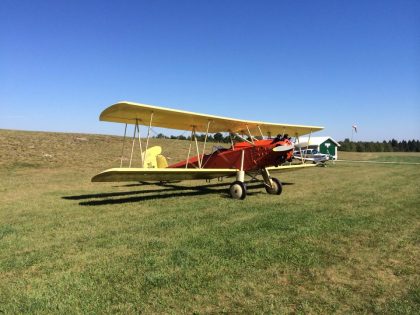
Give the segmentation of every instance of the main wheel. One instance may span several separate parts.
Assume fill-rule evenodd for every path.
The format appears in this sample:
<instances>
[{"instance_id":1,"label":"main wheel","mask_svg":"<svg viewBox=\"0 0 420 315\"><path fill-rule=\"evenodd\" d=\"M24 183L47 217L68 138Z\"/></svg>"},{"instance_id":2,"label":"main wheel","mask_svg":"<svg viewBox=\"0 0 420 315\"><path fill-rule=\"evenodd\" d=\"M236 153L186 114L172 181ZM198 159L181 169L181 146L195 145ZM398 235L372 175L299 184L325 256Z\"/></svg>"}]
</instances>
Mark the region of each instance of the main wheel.
<instances>
[{"instance_id":1,"label":"main wheel","mask_svg":"<svg viewBox=\"0 0 420 315\"><path fill-rule=\"evenodd\" d=\"M272 183L272 187L268 187L266 186L265 188L267 192L267 193L271 194L280 195L282 192L282 185L280 181L276 178L271 178Z\"/></svg>"},{"instance_id":2,"label":"main wheel","mask_svg":"<svg viewBox=\"0 0 420 315\"><path fill-rule=\"evenodd\" d=\"M241 199L241 200L245 199L247 193L246 191L246 187L244 183L239 181L236 181L230 185L229 192L232 198L235 199Z\"/></svg>"}]
</instances>

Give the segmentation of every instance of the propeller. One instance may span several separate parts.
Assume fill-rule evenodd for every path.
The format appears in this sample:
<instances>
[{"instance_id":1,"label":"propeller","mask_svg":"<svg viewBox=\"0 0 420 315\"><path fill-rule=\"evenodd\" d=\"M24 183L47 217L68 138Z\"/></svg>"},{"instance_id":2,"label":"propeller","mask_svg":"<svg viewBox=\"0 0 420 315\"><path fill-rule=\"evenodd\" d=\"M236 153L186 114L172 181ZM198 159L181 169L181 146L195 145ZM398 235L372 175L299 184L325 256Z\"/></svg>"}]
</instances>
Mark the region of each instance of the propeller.
<instances>
[{"instance_id":1,"label":"propeller","mask_svg":"<svg viewBox=\"0 0 420 315\"><path fill-rule=\"evenodd\" d=\"M273 148L273 151L276 152L283 152L288 151L294 149L294 145L292 144L293 145L282 146L278 146Z\"/></svg>"}]
</instances>

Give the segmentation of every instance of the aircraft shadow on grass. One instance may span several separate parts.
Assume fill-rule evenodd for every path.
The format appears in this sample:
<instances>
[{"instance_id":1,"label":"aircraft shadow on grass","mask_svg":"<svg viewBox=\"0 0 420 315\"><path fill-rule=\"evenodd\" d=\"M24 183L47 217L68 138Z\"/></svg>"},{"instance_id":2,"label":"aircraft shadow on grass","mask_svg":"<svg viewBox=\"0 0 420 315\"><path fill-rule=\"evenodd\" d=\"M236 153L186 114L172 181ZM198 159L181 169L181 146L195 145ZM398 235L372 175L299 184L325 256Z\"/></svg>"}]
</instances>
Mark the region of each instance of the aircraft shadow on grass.
<instances>
[{"instance_id":1,"label":"aircraft shadow on grass","mask_svg":"<svg viewBox=\"0 0 420 315\"><path fill-rule=\"evenodd\" d=\"M176 197L180 197L197 196L211 194L220 194L226 198L230 198L227 193L230 183L220 183L197 186L185 186L174 184L167 183L158 185L155 189L149 189L132 191L90 194L68 196L64 196L61 198L68 200L86 200L79 202L79 205L84 206L95 206L113 204L118 204L136 202L157 199L166 199ZM262 183L257 182L247 184L248 195L252 195L262 193L259 191L249 192L251 191L265 187ZM137 184L122 185L121 187L127 187L151 185L156 186L156 184L142 183ZM282 185L293 185L293 183L287 183L283 182ZM113 197L124 197L122 198L111 198ZM88 200L89 199L98 199L96 200ZM165 187L163 189L159 187Z\"/></svg>"}]
</instances>

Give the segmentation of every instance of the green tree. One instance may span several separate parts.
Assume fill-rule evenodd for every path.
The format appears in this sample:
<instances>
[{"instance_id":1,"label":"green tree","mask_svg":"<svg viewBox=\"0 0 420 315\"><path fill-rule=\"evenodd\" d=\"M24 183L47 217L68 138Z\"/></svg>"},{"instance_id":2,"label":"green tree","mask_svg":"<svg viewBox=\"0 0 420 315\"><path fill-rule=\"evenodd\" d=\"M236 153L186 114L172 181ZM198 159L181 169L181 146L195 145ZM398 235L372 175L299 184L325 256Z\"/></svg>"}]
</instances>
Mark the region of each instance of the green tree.
<instances>
[{"instance_id":1,"label":"green tree","mask_svg":"<svg viewBox=\"0 0 420 315\"><path fill-rule=\"evenodd\" d=\"M222 133L219 132L215 134L214 135L213 137L216 142L224 142L224 138Z\"/></svg>"}]
</instances>

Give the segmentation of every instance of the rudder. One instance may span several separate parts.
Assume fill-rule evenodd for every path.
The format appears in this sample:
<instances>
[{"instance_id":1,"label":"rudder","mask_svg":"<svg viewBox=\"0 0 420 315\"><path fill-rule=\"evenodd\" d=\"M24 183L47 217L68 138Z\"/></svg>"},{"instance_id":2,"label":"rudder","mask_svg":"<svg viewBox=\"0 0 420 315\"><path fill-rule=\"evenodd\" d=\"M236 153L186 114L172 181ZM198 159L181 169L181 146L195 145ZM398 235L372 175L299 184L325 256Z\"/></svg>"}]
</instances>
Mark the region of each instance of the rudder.
<instances>
[{"instance_id":1,"label":"rudder","mask_svg":"<svg viewBox=\"0 0 420 315\"><path fill-rule=\"evenodd\" d=\"M166 168L168 167L168 163L166 158L163 155L159 154L156 156L156 160L157 168Z\"/></svg>"}]
</instances>

